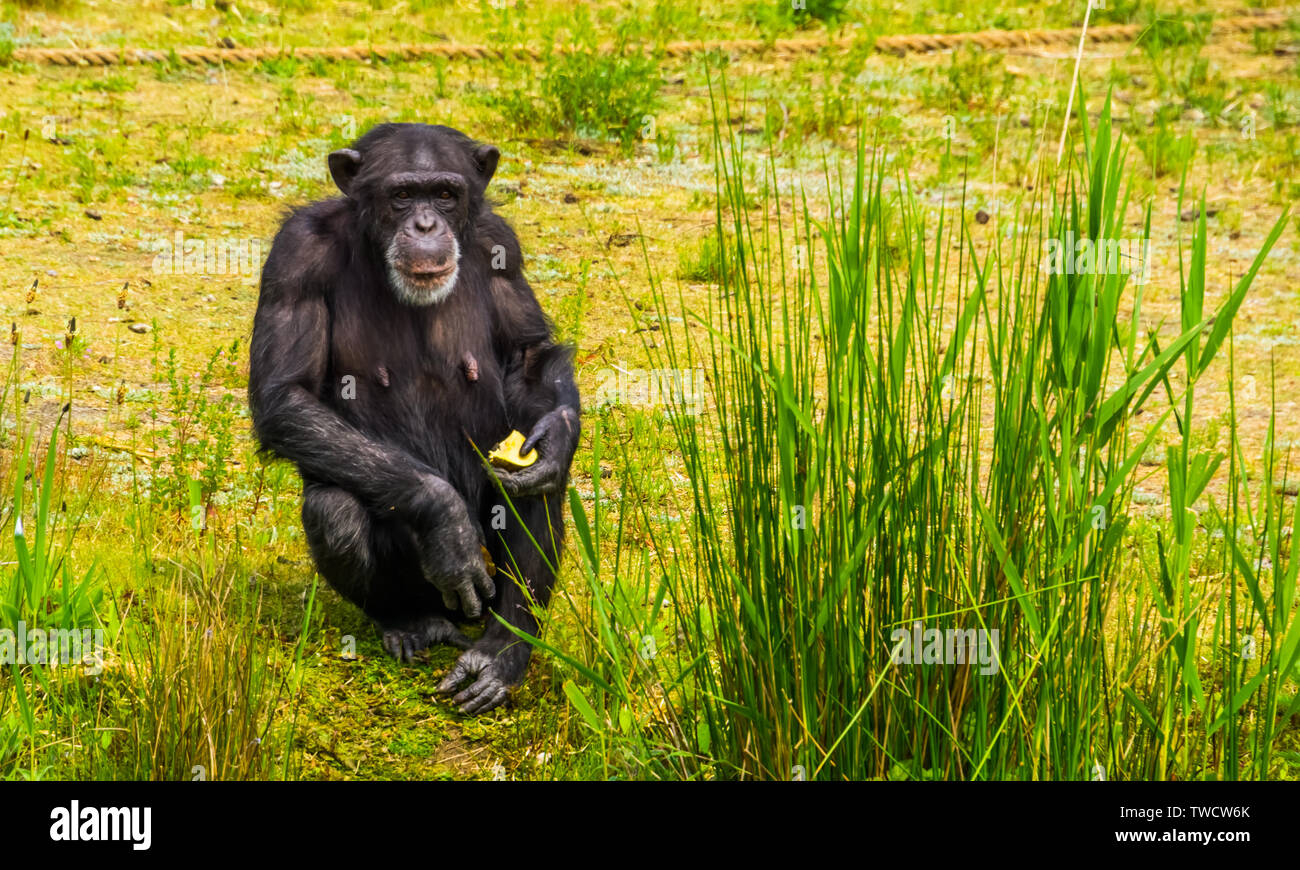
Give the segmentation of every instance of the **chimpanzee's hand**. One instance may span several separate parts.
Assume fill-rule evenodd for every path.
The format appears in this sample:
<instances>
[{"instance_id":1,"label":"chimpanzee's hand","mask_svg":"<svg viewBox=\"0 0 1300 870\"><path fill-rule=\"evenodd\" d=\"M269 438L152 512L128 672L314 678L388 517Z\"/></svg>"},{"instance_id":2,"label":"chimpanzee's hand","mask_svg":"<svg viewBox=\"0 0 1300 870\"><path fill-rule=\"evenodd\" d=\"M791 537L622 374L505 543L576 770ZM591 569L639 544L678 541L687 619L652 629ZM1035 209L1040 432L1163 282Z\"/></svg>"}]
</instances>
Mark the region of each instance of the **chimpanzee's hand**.
<instances>
[{"instance_id":1,"label":"chimpanzee's hand","mask_svg":"<svg viewBox=\"0 0 1300 870\"><path fill-rule=\"evenodd\" d=\"M540 495L562 491L566 484L570 465L577 447L580 428L579 415L573 407L564 404L543 416L533 428L518 453L524 455L536 448L540 456L533 465L517 470L494 469L507 495L512 497Z\"/></svg>"},{"instance_id":2,"label":"chimpanzee's hand","mask_svg":"<svg viewBox=\"0 0 1300 870\"><path fill-rule=\"evenodd\" d=\"M459 609L468 617L479 617L482 612L482 604L495 597L495 585L487 573L482 554L482 534L471 518L464 503L443 481L432 487L433 498L436 503L430 529L415 531L422 569L426 579L441 592L445 606L452 610Z\"/></svg>"}]
</instances>

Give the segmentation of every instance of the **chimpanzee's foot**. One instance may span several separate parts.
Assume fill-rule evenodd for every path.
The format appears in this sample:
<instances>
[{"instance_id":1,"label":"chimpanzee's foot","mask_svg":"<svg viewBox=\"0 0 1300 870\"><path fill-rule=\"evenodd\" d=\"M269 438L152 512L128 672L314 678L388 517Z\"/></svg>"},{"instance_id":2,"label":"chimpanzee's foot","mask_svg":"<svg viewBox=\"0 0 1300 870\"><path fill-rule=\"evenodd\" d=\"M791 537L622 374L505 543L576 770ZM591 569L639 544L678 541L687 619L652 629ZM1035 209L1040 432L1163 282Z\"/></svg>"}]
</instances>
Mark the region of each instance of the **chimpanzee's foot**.
<instances>
[{"instance_id":1,"label":"chimpanzee's foot","mask_svg":"<svg viewBox=\"0 0 1300 870\"><path fill-rule=\"evenodd\" d=\"M463 653L451 671L438 688L439 692L450 693L469 678L475 678L469 687L454 696L452 702L460 706L462 714L477 715L495 708L507 699L510 688L518 677L507 673L509 657L495 655L485 649L475 648Z\"/></svg>"},{"instance_id":2,"label":"chimpanzee's foot","mask_svg":"<svg viewBox=\"0 0 1300 870\"><path fill-rule=\"evenodd\" d=\"M454 626L447 618L440 615L433 615L415 621L410 624L382 629L382 643L385 650L400 661L407 662L412 661L417 653L434 644L450 644L463 649L468 649L472 642Z\"/></svg>"}]
</instances>

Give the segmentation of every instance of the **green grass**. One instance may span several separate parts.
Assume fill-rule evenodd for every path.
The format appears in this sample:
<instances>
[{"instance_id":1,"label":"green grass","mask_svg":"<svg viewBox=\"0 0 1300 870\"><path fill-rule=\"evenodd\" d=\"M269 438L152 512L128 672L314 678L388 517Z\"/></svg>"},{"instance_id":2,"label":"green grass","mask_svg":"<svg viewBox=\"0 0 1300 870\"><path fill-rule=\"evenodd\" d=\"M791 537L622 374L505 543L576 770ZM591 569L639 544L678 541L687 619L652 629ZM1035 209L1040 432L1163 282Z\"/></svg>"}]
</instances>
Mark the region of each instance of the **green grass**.
<instances>
[{"instance_id":1,"label":"green grass","mask_svg":"<svg viewBox=\"0 0 1300 870\"><path fill-rule=\"evenodd\" d=\"M620 34L616 43L605 48L583 5L578 7L572 20L544 35L540 62L518 62L501 65L496 86L483 91L479 99L498 112L504 124L517 134L571 138L614 139L627 155L638 140L655 141L654 111L658 108L662 80L659 57L628 44L626 35ZM580 50L562 51L567 47Z\"/></svg>"},{"instance_id":2,"label":"green grass","mask_svg":"<svg viewBox=\"0 0 1300 870\"><path fill-rule=\"evenodd\" d=\"M861 140L847 181L832 172L830 201L785 212L774 192L775 167L750 185L742 140L718 126L720 294L676 339L668 332L651 355L668 370L706 369L714 405L701 417L679 403L670 419L691 494L678 525L650 524L655 565L623 555L621 532L612 574L598 587L593 530L575 498L574 517L598 631L566 690L593 731L645 765L639 773L771 779L1069 779L1266 778L1279 772L1273 742L1298 709L1300 622L1294 611L1298 559L1290 541L1300 507L1274 495L1278 476L1270 437L1261 478L1247 482L1232 415L1224 439L1205 439L1190 430L1196 381L1221 352L1256 272L1287 223L1284 213L1248 271L1217 310L1205 309L1205 214L1181 246L1181 327L1169 337L1141 332L1141 292L1122 274L1044 274L1040 266L1047 239L1116 238L1130 227L1123 140L1112 132L1108 102L1075 162L1002 218L1014 228L986 254L977 252L962 202L950 203L932 222L917 205L904 174L886 171L880 152ZM997 629L1000 667L991 675L968 664L897 664L895 628ZM1165 449L1166 514L1146 515L1133 504L1142 458L1171 419L1178 435ZM674 700L671 714L639 724L634 715L656 692ZM1227 503L1210 498L1205 489L1222 462L1230 462ZM650 658L637 652L659 633L671 639ZM661 289L655 296L662 319L679 306Z\"/></svg>"},{"instance_id":3,"label":"green grass","mask_svg":"<svg viewBox=\"0 0 1300 870\"><path fill-rule=\"evenodd\" d=\"M96 494L106 482L102 470L87 480L72 470L88 448L69 448L59 429L71 429L73 406L69 401L48 434L43 462L33 460L34 428L23 421L30 394L17 385L18 353L0 398L13 409L15 429L25 433L4 473L14 497L0 516L17 560L3 576L0 630L99 630L104 644L82 663L8 660L0 686L0 772L22 778L251 779L296 775L292 717L284 719L291 675L301 680L301 658L311 614L308 604L297 639L278 657L276 623L267 623L260 591L253 586L243 556L246 545L265 547L269 533L249 521L231 534L210 521L230 448L231 410L228 396L210 404L205 393L214 377L216 356L194 383L177 375L174 349L166 364L168 425L151 431L148 464L134 470L119 519L136 543L123 575L119 564L110 585L104 565L79 559L79 544L93 532ZM83 346L72 321L62 343L69 373ZM262 474L273 506L285 476L281 467ZM151 544L174 535L161 559Z\"/></svg>"}]
</instances>

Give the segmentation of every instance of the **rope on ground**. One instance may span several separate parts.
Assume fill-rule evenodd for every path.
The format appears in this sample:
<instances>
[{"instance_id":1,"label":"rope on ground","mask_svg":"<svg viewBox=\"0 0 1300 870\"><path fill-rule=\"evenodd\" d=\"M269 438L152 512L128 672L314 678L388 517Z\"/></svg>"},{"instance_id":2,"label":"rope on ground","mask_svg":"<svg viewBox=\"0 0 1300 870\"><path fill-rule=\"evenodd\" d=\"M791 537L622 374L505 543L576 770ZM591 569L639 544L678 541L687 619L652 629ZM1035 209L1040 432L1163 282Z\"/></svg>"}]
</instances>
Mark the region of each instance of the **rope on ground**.
<instances>
[{"instance_id":1,"label":"rope on ground","mask_svg":"<svg viewBox=\"0 0 1300 870\"><path fill-rule=\"evenodd\" d=\"M164 51L132 48L20 48L13 51L13 60L22 63L82 67L146 64L175 61L195 67L256 63L268 59L291 57L304 60L357 61L385 61L436 58L451 60L541 60L545 52L533 47L448 44L276 48L190 48ZM1051 30L985 31L959 33L898 35L877 38L873 46L876 51L899 55L950 50L966 44L991 49L1006 49L1071 44L1080 38L1079 28ZM836 39L802 38L775 40L729 40L674 42L647 48L674 59L713 52L735 55L768 54L787 57L815 53L824 49L849 49L867 44L860 37ZM1282 29L1296 10L1282 9L1213 20L1212 35ZM1091 28L1084 39L1089 44L1130 41L1142 34L1147 25L1127 24ZM560 53L584 53L590 50L577 47L557 47ZM610 45L599 51L614 51Z\"/></svg>"}]
</instances>

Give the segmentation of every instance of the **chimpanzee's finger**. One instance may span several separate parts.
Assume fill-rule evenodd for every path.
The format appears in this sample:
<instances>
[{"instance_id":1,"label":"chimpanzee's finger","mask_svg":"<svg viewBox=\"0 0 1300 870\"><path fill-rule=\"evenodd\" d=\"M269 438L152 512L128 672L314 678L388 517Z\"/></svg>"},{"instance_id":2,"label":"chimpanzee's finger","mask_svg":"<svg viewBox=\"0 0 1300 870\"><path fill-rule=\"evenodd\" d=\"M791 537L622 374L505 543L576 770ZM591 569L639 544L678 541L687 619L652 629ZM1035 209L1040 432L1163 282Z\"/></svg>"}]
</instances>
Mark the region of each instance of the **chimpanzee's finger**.
<instances>
[{"instance_id":1,"label":"chimpanzee's finger","mask_svg":"<svg viewBox=\"0 0 1300 870\"><path fill-rule=\"evenodd\" d=\"M556 463L547 459L543 459L530 467L500 475L501 483L507 494L513 497L535 495L549 490L554 479L558 477L559 469Z\"/></svg>"},{"instance_id":2,"label":"chimpanzee's finger","mask_svg":"<svg viewBox=\"0 0 1300 870\"><path fill-rule=\"evenodd\" d=\"M495 596L496 592L495 583L483 568L475 566L472 570L472 578L473 584L478 591L481 597L484 602L492 600Z\"/></svg>"},{"instance_id":3,"label":"chimpanzee's finger","mask_svg":"<svg viewBox=\"0 0 1300 870\"><path fill-rule=\"evenodd\" d=\"M466 661L462 658L456 664L448 675L438 686L438 691L445 693L454 691L464 680L470 676L471 672Z\"/></svg>"},{"instance_id":4,"label":"chimpanzee's finger","mask_svg":"<svg viewBox=\"0 0 1300 870\"><path fill-rule=\"evenodd\" d=\"M460 712L467 715L476 715L487 711L497 706L505 700L508 694L508 689L502 682L489 674L481 677L467 689L453 698L453 703L460 705Z\"/></svg>"},{"instance_id":5,"label":"chimpanzee's finger","mask_svg":"<svg viewBox=\"0 0 1300 870\"><path fill-rule=\"evenodd\" d=\"M459 597L462 611L469 617L478 617L481 613L481 604L472 583L468 580L463 580L456 590Z\"/></svg>"},{"instance_id":6,"label":"chimpanzee's finger","mask_svg":"<svg viewBox=\"0 0 1300 870\"><path fill-rule=\"evenodd\" d=\"M539 444L549 433L550 426L549 422L542 422L535 427L519 449L519 456L525 456Z\"/></svg>"},{"instance_id":7,"label":"chimpanzee's finger","mask_svg":"<svg viewBox=\"0 0 1300 870\"><path fill-rule=\"evenodd\" d=\"M438 687L438 692L449 692L453 691L470 676L476 676L491 664L490 659L483 653L471 649L460 656L452 670Z\"/></svg>"}]
</instances>

